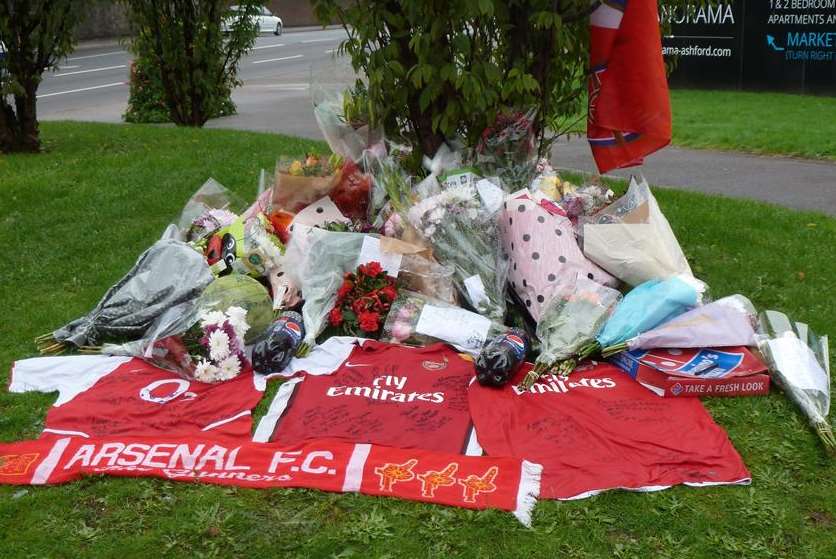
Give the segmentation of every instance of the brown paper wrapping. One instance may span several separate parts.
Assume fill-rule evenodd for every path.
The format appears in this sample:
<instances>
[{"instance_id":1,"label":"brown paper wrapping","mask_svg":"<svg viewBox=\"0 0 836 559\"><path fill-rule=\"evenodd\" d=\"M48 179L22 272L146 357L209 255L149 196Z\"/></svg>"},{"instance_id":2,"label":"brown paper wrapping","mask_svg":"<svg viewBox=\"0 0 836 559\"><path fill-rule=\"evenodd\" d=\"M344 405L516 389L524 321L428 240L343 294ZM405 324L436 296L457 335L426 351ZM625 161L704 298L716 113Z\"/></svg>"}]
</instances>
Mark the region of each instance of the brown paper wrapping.
<instances>
[{"instance_id":1,"label":"brown paper wrapping","mask_svg":"<svg viewBox=\"0 0 836 559\"><path fill-rule=\"evenodd\" d=\"M337 175L329 175L324 177L314 176L297 176L276 170L276 184L273 189L272 204L273 210L282 209L296 214L310 204L329 194L336 184Z\"/></svg>"}]
</instances>

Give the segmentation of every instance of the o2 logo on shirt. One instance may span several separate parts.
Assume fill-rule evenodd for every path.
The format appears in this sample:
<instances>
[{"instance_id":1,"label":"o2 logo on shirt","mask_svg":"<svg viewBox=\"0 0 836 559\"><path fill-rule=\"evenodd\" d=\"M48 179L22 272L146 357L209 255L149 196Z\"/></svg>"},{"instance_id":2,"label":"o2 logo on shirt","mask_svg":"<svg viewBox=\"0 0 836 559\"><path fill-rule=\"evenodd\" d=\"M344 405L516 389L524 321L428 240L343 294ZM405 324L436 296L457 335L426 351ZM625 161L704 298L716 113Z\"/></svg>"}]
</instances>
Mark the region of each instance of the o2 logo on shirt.
<instances>
[{"instance_id":1,"label":"o2 logo on shirt","mask_svg":"<svg viewBox=\"0 0 836 559\"><path fill-rule=\"evenodd\" d=\"M190 400L197 397L196 393L188 391L190 386L190 382L184 379L162 379L153 382L142 388L139 392L140 398L145 401L162 405L182 396L184 400ZM155 390L166 385L177 385L169 388L170 392L157 395L153 395Z\"/></svg>"}]
</instances>

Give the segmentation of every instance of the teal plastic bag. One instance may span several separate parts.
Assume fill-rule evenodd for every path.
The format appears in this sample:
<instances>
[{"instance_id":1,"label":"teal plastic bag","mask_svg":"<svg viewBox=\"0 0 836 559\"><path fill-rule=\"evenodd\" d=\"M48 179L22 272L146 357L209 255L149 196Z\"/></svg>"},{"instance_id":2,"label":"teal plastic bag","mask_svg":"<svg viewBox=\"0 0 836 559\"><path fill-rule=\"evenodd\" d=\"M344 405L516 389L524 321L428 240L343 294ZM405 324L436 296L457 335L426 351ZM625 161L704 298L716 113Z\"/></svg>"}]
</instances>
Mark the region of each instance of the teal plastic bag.
<instances>
[{"instance_id":1,"label":"teal plastic bag","mask_svg":"<svg viewBox=\"0 0 836 559\"><path fill-rule=\"evenodd\" d=\"M639 285L629 292L617 307L597 337L598 344L604 348L629 340L674 318L695 307L701 303L701 291L705 287L692 277L675 276L664 280L650 280Z\"/></svg>"}]
</instances>

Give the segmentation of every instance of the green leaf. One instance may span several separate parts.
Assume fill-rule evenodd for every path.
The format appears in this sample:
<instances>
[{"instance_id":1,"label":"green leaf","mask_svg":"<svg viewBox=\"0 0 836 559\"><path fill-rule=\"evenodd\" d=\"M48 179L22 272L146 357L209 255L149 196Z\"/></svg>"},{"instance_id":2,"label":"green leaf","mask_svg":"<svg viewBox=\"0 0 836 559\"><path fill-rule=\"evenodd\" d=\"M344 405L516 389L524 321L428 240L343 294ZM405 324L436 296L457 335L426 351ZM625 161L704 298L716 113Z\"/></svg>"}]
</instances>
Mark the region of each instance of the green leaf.
<instances>
[{"instance_id":1,"label":"green leaf","mask_svg":"<svg viewBox=\"0 0 836 559\"><path fill-rule=\"evenodd\" d=\"M420 96L419 101L420 110L423 112L427 109L434 98L432 93L432 89L428 87L423 90Z\"/></svg>"}]
</instances>

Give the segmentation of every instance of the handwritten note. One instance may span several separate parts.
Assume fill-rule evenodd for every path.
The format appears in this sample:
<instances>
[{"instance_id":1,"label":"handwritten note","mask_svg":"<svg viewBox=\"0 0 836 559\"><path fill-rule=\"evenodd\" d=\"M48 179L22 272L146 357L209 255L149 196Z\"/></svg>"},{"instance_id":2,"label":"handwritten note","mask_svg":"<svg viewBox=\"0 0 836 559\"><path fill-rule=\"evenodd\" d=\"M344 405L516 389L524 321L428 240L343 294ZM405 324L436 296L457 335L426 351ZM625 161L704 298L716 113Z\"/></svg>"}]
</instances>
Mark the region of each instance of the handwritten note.
<instances>
[{"instance_id":1,"label":"handwritten note","mask_svg":"<svg viewBox=\"0 0 836 559\"><path fill-rule=\"evenodd\" d=\"M453 308L425 305L416 326L417 333L434 337L471 352L478 352L486 340L491 324L489 319L480 315L458 308Z\"/></svg>"}]
</instances>

